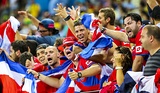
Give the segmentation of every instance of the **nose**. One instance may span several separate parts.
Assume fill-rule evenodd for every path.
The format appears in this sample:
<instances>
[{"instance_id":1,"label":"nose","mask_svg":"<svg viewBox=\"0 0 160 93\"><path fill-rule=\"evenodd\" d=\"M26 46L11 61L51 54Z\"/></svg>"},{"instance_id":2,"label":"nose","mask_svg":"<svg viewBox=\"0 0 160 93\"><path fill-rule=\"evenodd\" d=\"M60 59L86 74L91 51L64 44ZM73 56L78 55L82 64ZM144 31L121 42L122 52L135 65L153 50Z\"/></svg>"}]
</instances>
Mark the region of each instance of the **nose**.
<instances>
[{"instance_id":1,"label":"nose","mask_svg":"<svg viewBox=\"0 0 160 93\"><path fill-rule=\"evenodd\" d=\"M110 61L113 63L114 59L113 56Z\"/></svg>"}]
</instances>

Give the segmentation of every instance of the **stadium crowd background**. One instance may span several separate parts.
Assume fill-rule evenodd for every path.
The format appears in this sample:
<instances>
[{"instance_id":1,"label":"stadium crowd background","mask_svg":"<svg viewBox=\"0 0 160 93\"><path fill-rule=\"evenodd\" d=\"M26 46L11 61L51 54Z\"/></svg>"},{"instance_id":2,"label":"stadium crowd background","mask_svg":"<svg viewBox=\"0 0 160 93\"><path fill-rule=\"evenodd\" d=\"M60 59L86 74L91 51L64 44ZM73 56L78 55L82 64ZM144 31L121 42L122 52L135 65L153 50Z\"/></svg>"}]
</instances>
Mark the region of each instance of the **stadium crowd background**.
<instances>
[{"instance_id":1,"label":"stadium crowd background","mask_svg":"<svg viewBox=\"0 0 160 93\"><path fill-rule=\"evenodd\" d=\"M111 7L113 8L116 15L116 19L115 24L123 28L122 26L123 18L124 15L130 12L139 13L142 18L142 20L150 20L150 18L148 14L147 5L145 0L1 0L0 5L0 23L2 23L5 21L12 15L18 18L21 23L21 27L19 29L20 32L24 34L37 34L35 33L37 29L30 24L32 24L30 20L20 15L18 15L17 11L24 10L25 10L29 11L32 15L40 20L41 20L44 18L52 18L55 22L55 29L56 27L59 31L60 29L60 35L63 37L65 37L68 29L64 21L61 17L55 16L55 11L52 9L56 8L58 3L62 3L65 6L69 7L73 6L75 7L80 6L81 8L81 14L86 13L93 13L96 15L97 15L100 8L105 7Z\"/></svg>"}]
</instances>

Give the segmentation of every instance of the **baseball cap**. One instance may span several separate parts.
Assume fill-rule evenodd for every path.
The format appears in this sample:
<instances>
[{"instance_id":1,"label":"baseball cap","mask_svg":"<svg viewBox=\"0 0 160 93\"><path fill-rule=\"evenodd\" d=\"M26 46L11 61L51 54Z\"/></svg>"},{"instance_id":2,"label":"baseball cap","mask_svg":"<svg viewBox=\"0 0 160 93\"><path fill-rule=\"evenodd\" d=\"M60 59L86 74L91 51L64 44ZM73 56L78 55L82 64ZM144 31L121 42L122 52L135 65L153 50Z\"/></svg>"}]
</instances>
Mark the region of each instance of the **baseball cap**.
<instances>
[{"instance_id":1,"label":"baseball cap","mask_svg":"<svg viewBox=\"0 0 160 93\"><path fill-rule=\"evenodd\" d=\"M54 28L54 21L51 19L48 18L44 19L38 24L41 25L47 29L52 28Z\"/></svg>"},{"instance_id":2,"label":"baseball cap","mask_svg":"<svg viewBox=\"0 0 160 93\"><path fill-rule=\"evenodd\" d=\"M160 15L159 10L160 12L160 6L158 5L154 7L151 14L151 17L155 19L156 20L160 20Z\"/></svg>"},{"instance_id":3,"label":"baseball cap","mask_svg":"<svg viewBox=\"0 0 160 93\"><path fill-rule=\"evenodd\" d=\"M77 39L75 37L71 36L67 37L63 39L63 44L59 46L58 47L59 50L63 51L64 47L67 46L72 46L76 41L77 43Z\"/></svg>"}]
</instances>

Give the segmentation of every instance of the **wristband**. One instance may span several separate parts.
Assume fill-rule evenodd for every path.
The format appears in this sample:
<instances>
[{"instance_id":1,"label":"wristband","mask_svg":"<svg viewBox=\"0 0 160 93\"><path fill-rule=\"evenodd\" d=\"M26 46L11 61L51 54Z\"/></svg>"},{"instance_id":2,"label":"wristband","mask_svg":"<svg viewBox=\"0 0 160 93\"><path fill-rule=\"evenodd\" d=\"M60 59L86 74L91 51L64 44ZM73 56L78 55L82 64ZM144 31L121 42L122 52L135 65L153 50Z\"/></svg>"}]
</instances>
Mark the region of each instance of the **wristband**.
<instances>
[{"instance_id":1,"label":"wristband","mask_svg":"<svg viewBox=\"0 0 160 93\"><path fill-rule=\"evenodd\" d=\"M124 68L122 67L117 67L114 69L118 70L122 70Z\"/></svg>"},{"instance_id":2,"label":"wristband","mask_svg":"<svg viewBox=\"0 0 160 93\"><path fill-rule=\"evenodd\" d=\"M102 27L101 33L105 33L103 32L107 29L104 27Z\"/></svg>"},{"instance_id":3,"label":"wristband","mask_svg":"<svg viewBox=\"0 0 160 93\"><path fill-rule=\"evenodd\" d=\"M72 17L69 15L65 18L63 19L66 21L67 21Z\"/></svg>"}]
</instances>

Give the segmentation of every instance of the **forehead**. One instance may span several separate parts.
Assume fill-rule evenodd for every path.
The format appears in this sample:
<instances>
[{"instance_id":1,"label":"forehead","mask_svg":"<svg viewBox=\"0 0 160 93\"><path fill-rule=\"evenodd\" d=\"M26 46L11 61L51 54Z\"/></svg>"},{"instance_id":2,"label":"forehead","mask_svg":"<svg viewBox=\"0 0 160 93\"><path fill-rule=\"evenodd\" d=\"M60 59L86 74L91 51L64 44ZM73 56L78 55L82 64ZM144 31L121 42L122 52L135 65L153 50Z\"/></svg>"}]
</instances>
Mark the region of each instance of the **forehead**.
<instances>
[{"instance_id":1,"label":"forehead","mask_svg":"<svg viewBox=\"0 0 160 93\"><path fill-rule=\"evenodd\" d=\"M148 30L146 30L148 29L144 27L142 30L141 36L142 35L146 34Z\"/></svg>"},{"instance_id":2,"label":"forehead","mask_svg":"<svg viewBox=\"0 0 160 93\"><path fill-rule=\"evenodd\" d=\"M45 52L50 51L56 51L58 49L54 48L56 47L50 46L46 48L45 51Z\"/></svg>"},{"instance_id":3,"label":"forehead","mask_svg":"<svg viewBox=\"0 0 160 93\"><path fill-rule=\"evenodd\" d=\"M38 28L41 29L43 29L48 30L46 28L41 25L40 24Z\"/></svg>"},{"instance_id":4,"label":"forehead","mask_svg":"<svg viewBox=\"0 0 160 93\"><path fill-rule=\"evenodd\" d=\"M103 12L99 12L98 17L103 17L104 15L104 13Z\"/></svg>"},{"instance_id":5,"label":"forehead","mask_svg":"<svg viewBox=\"0 0 160 93\"><path fill-rule=\"evenodd\" d=\"M42 52L40 51L45 51L45 49L38 49L37 52L38 53Z\"/></svg>"},{"instance_id":6,"label":"forehead","mask_svg":"<svg viewBox=\"0 0 160 93\"><path fill-rule=\"evenodd\" d=\"M75 25L75 30L85 29L85 26L83 25L77 25L76 27Z\"/></svg>"},{"instance_id":7,"label":"forehead","mask_svg":"<svg viewBox=\"0 0 160 93\"><path fill-rule=\"evenodd\" d=\"M124 20L124 24L128 23L128 22L132 21L131 17L126 17Z\"/></svg>"}]
</instances>

